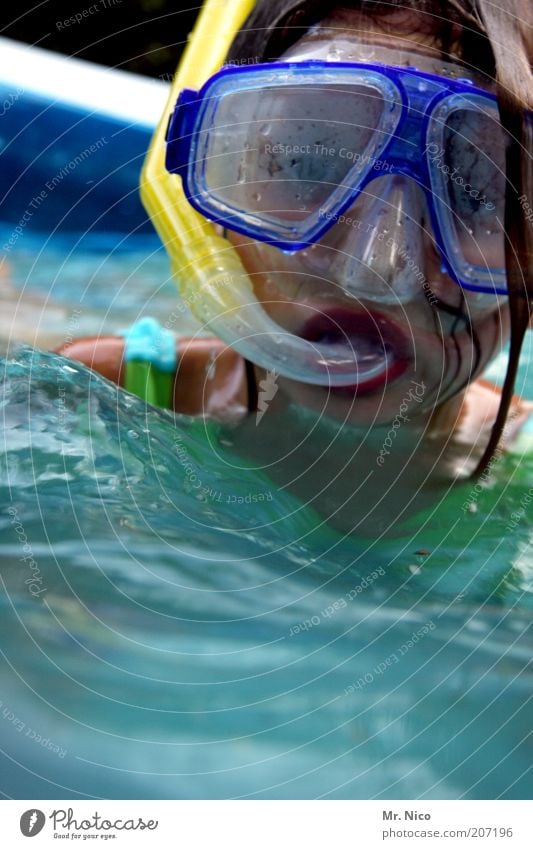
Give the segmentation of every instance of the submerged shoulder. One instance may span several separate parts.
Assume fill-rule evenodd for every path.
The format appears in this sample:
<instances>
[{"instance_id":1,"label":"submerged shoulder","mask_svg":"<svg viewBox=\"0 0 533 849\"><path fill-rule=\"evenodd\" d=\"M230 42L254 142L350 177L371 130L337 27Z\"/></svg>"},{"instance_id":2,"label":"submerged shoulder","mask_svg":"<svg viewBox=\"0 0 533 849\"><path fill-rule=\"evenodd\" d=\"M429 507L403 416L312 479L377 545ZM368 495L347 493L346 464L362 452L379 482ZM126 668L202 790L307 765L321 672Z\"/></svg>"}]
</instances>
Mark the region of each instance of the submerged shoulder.
<instances>
[{"instance_id":1,"label":"submerged shoulder","mask_svg":"<svg viewBox=\"0 0 533 849\"><path fill-rule=\"evenodd\" d=\"M498 412L501 395L501 387L485 379L479 379L471 384L465 396L461 429L475 437L490 430ZM533 414L533 402L514 395L511 402L504 431L503 446L510 447Z\"/></svg>"},{"instance_id":2,"label":"submerged shoulder","mask_svg":"<svg viewBox=\"0 0 533 849\"><path fill-rule=\"evenodd\" d=\"M428 447L432 443L429 460L432 464L432 473L443 480L454 478L468 478L475 468L484 451L499 409L501 394L501 387L482 378L469 385L462 397L458 397L442 407L434 413L428 435ZM533 449L533 443L528 432L533 422L533 402L523 399L519 395L514 395L511 402L500 446L504 452L527 452ZM435 466L435 443L440 446L439 451L442 462Z\"/></svg>"}]
</instances>

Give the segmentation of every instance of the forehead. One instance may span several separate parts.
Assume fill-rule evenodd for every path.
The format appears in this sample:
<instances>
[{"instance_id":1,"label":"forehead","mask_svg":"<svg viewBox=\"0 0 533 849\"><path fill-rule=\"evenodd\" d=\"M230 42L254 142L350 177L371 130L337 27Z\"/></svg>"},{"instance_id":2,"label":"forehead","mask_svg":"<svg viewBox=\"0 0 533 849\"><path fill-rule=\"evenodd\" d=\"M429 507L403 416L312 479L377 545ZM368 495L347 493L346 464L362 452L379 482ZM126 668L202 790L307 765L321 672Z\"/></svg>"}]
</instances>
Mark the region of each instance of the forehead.
<instances>
[{"instance_id":1,"label":"forehead","mask_svg":"<svg viewBox=\"0 0 533 849\"><path fill-rule=\"evenodd\" d=\"M331 61L382 63L400 66L413 66L423 71L444 76L469 78L479 87L492 90L492 81L474 67L461 62L460 27L435 16L424 16L409 10L393 12L385 16L364 15L357 9L340 9L333 12L309 30L278 58L283 59L320 59ZM447 53L443 52L444 28L447 32Z\"/></svg>"}]
</instances>

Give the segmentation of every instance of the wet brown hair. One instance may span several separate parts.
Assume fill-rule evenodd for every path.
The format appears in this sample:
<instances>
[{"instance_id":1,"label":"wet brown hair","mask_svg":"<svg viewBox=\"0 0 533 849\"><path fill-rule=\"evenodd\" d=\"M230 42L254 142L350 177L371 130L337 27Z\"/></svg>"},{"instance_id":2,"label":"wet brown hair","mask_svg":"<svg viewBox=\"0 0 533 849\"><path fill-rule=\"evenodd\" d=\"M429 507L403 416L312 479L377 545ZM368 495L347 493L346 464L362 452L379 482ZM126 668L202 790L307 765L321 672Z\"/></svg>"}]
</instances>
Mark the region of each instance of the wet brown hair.
<instances>
[{"instance_id":1,"label":"wet brown hair","mask_svg":"<svg viewBox=\"0 0 533 849\"><path fill-rule=\"evenodd\" d=\"M387 0L352 0L336 4L337 8L359 8L364 15L383 16L401 10L416 11L421 18L426 15L438 21L440 48L444 57L449 57L455 27L460 26L461 61L495 79L502 125L507 130L510 140L506 154L505 250L510 312L510 347L508 364L498 411L489 440L472 476L477 479L491 463L503 434L512 399L523 340L530 321L533 296L533 224L526 219L524 200L533 208L533 122L528 114L533 111L533 0ZM309 28L331 13L331 7L321 0L259 0L233 43L227 61L263 60L274 59L296 42Z\"/></svg>"}]
</instances>

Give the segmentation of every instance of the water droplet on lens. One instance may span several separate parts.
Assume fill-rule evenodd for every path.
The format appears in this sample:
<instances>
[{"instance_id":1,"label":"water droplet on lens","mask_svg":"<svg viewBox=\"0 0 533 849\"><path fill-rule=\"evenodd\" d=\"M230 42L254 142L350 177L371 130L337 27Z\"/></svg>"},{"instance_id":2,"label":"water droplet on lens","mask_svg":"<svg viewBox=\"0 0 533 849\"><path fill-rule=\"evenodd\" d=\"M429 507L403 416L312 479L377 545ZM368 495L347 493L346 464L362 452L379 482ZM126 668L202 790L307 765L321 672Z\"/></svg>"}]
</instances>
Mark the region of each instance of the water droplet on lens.
<instances>
[{"instance_id":1,"label":"water droplet on lens","mask_svg":"<svg viewBox=\"0 0 533 849\"><path fill-rule=\"evenodd\" d=\"M261 126L260 131L259 131L262 136L269 136L272 128L270 123L266 123Z\"/></svg>"},{"instance_id":2,"label":"water droplet on lens","mask_svg":"<svg viewBox=\"0 0 533 849\"><path fill-rule=\"evenodd\" d=\"M252 195L252 199L257 202L260 202L262 198L262 196L260 192L257 192Z\"/></svg>"}]
</instances>

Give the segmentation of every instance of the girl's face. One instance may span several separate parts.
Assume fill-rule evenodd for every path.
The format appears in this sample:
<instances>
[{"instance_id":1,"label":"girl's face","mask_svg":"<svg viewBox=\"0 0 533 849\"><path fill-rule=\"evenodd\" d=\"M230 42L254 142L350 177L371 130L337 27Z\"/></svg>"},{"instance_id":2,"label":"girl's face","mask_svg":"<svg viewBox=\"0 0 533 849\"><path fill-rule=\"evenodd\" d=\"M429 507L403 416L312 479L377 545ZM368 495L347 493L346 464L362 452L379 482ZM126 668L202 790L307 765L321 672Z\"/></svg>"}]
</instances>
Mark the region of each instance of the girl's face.
<instances>
[{"instance_id":1,"label":"girl's face","mask_svg":"<svg viewBox=\"0 0 533 849\"><path fill-rule=\"evenodd\" d=\"M480 372L509 336L507 298L464 291L443 270L427 210L424 193L411 178L391 174L374 179L340 220L313 246L288 256L275 247L232 233L228 234L251 277L255 293L268 315L286 330L316 342L338 341L339 333L362 355L375 356L387 346L388 366L382 375L353 389L316 386L279 379L292 400L340 419L363 425L391 422L402 403L416 391L418 403L409 405L410 418L458 394ZM440 75L465 73L460 64L441 61L437 33L420 30L420 19L413 13L395 12L383 20L363 20L356 10L338 11L299 40L281 58L293 60L315 59L409 66ZM492 244L490 234L479 234L480 250L490 255ZM341 151L323 151L318 155L341 155ZM488 88L485 78L474 80L481 87Z\"/></svg>"}]
</instances>

